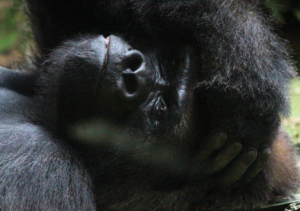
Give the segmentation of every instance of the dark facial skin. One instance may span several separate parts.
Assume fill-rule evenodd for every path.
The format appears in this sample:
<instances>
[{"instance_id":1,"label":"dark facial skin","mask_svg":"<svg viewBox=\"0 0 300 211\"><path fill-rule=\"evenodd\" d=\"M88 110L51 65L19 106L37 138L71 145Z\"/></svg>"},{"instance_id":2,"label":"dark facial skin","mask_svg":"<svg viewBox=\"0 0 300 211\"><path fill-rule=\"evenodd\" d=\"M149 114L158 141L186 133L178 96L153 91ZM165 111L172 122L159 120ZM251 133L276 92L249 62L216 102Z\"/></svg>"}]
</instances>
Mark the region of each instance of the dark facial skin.
<instances>
[{"instance_id":1,"label":"dark facial skin","mask_svg":"<svg viewBox=\"0 0 300 211\"><path fill-rule=\"evenodd\" d=\"M208 177L213 178L213 184L217 186L225 186L240 182L250 182L262 168L268 159L270 152L268 148L258 151L252 147L242 146L241 142L228 140L226 131L217 131L209 135L205 130L205 111L197 112L194 103L194 87L196 80L195 70L196 65L192 50L189 46L157 49L148 48L142 52L135 49L119 37L111 36L107 39L101 36L93 38L79 40L76 46L72 46L65 60L65 67L72 67L64 70L64 74L60 76L63 87L59 88L62 103L58 106L62 113L59 117L62 125L72 126L90 118L97 118L110 122L123 132L122 138L119 137L120 132L110 134L110 140L120 140L107 144L114 149L130 143L130 156L144 165L151 164L154 174L154 181L150 182L153 189L168 190L179 188L186 183L197 184ZM93 143L103 142L105 135L101 134L94 134L88 139L94 139ZM87 137L76 137L77 141L84 143ZM76 82L74 75L81 75ZM158 157L162 152L164 159ZM147 155L148 159L143 158Z\"/></svg>"}]
</instances>

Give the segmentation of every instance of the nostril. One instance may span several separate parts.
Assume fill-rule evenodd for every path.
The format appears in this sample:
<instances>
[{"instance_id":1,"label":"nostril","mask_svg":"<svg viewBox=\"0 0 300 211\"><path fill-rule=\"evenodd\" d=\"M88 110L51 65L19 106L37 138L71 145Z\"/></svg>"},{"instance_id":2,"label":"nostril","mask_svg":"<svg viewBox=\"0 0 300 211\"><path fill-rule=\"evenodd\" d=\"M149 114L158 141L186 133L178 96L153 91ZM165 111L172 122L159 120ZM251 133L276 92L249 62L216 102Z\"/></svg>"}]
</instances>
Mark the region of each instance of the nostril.
<instances>
[{"instance_id":1,"label":"nostril","mask_svg":"<svg viewBox=\"0 0 300 211\"><path fill-rule=\"evenodd\" d=\"M143 61L141 56L138 54L136 54L128 58L128 68L130 68L133 72L139 69Z\"/></svg>"},{"instance_id":2,"label":"nostril","mask_svg":"<svg viewBox=\"0 0 300 211\"><path fill-rule=\"evenodd\" d=\"M125 56L125 69L129 69L133 72L134 72L140 68L143 62L143 56L139 52L135 50L132 50L128 52Z\"/></svg>"},{"instance_id":3,"label":"nostril","mask_svg":"<svg viewBox=\"0 0 300 211\"><path fill-rule=\"evenodd\" d=\"M125 87L127 93L132 94L137 91L137 85L138 87L136 76L135 74L125 74L121 75L123 76Z\"/></svg>"}]
</instances>

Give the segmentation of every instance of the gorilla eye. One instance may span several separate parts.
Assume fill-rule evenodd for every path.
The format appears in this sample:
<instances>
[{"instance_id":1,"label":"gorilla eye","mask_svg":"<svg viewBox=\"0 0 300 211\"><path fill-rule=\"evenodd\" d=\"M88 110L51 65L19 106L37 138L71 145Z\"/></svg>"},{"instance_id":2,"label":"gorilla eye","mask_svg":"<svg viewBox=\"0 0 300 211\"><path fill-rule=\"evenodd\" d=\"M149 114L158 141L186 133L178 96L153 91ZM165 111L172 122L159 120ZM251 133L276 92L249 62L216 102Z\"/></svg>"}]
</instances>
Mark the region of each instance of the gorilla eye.
<instances>
[{"instance_id":1,"label":"gorilla eye","mask_svg":"<svg viewBox=\"0 0 300 211\"><path fill-rule=\"evenodd\" d=\"M169 62L170 66L173 67L176 65L176 60L174 58L170 61Z\"/></svg>"},{"instance_id":2,"label":"gorilla eye","mask_svg":"<svg viewBox=\"0 0 300 211\"><path fill-rule=\"evenodd\" d=\"M175 55L170 55L172 56L167 56L162 59L161 64L161 73L163 77L168 76L176 76L177 74L177 70L179 70L181 65L184 61L184 57L183 56Z\"/></svg>"},{"instance_id":3,"label":"gorilla eye","mask_svg":"<svg viewBox=\"0 0 300 211\"><path fill-rule=\"evenodd\" d=\"M154 111L155 119L158 121L162 120L166 115L168 112L167 106L165 102L162 98L163 97L159 97L157 101L154 105Z\"/></svg>"},{"instance_id":4,"label":"gorilla eye","mask_svg":"<svg viewBox=\"0 0 300 211\"><path fill-rule=\"evenodd\" d=\"M179 59L177 58L170 58L166 63L166 67L165 67L168 71L173 70L177 67L179 63Z\"/></svg>"}]
</instances>

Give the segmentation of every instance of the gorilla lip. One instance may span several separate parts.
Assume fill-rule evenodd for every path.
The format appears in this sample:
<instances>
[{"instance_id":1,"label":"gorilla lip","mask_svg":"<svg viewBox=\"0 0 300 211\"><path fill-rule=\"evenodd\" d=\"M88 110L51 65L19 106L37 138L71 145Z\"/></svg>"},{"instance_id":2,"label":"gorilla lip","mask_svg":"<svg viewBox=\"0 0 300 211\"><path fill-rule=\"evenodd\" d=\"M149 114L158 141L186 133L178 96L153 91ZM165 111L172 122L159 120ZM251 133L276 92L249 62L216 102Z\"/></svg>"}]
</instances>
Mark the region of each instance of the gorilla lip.
<instances>
[{"instance_id":1,"label":"gorilla lip","mask_svg":"<svg viewBox=\"0 0 300 211\"><path fill-rule=\"evenodd\" d=\"M107 43L106 42L107 46L108 47L110 39L109 35L106 39Z\"/></svg>"},{"instance_id":2,"label":"gorilla lip","mask_svg":"<svg viewBox=\"0 0 300 211\"><path fill-rule=\"evenodd\" d=\"M107 52L106 53L104 62L102 70L105 70L108 63L109 51L110 37L109 35L106 39L105 37L106 42L106 46Z\"/></svg>"}]
</instances>

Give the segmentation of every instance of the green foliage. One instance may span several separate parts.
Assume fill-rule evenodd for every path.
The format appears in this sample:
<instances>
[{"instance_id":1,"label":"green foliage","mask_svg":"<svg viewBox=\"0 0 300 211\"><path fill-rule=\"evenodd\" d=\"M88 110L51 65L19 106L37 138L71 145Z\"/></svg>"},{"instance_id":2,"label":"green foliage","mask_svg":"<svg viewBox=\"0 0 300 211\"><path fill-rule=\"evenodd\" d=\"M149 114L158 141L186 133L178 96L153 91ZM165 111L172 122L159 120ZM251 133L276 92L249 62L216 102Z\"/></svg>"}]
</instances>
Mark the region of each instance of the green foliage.
<instances>
[{"instance_id":1,"label":"green foliage","mask_svg":"<svg viewBox=\"0 0 300 211\"><path fill-rule=\"evenodd\" d=\"M300 117L300 78L297 78L299 79L294 80L291 87L291 96L292 112L292 116L296 116Z\"/></svg>"},{"instance_id":2,"label":"green foliage","mask_svg":"<svg viewBox=\"0 0 300 211\"><path fill-rule=\"evenodd\" d=\"M300 21L300 0L266 0L262 1L264 2L271 8L273 15L278 21L283 23L287 21L287 20L284 19L283 14L290 13L299 21Z\"/></svg>"},{"instance_id":3,"label":"green foliage","mask_svg":"<svg viewBox=\"0 0 300 211\"><path fill-rule=\"evenodd\" d=\"M24 26L25 16L21 8L22 6L22 1L20 0L15 0L11 1L7 0L0 0L0 54L7 54L11 51L16 49L20 49L21 44L24 43L26 35L21 30L25 28Z\"/></svg>"},{"instance_id":4,"label":"green foliage","mask_svg":"<svg viewBox=\"0 0 300 211\"><path fill-rule=\"evenodd\" d=\"M287 1L284 2L284 4L278 3L281 1L279 0L267 0L265 1L267 5L271 8L273 15L277 20L281 22L283 21L283 17L280 15L284 12L288 10L289 6L287 3Z\"/></svg>"},{"instance_id":5,"label":"green foliage","mask_svg":"<svg viewBox=\"0 0 300 211\"><path fill-rule=\"evenodd\" d=\"M289 120L285 121L285 127L289 134L291 135L294 142L295 143L300 144L300 78L293 80L293 82L291 88L291 117Z\"/></svg>"}]
</instances>

